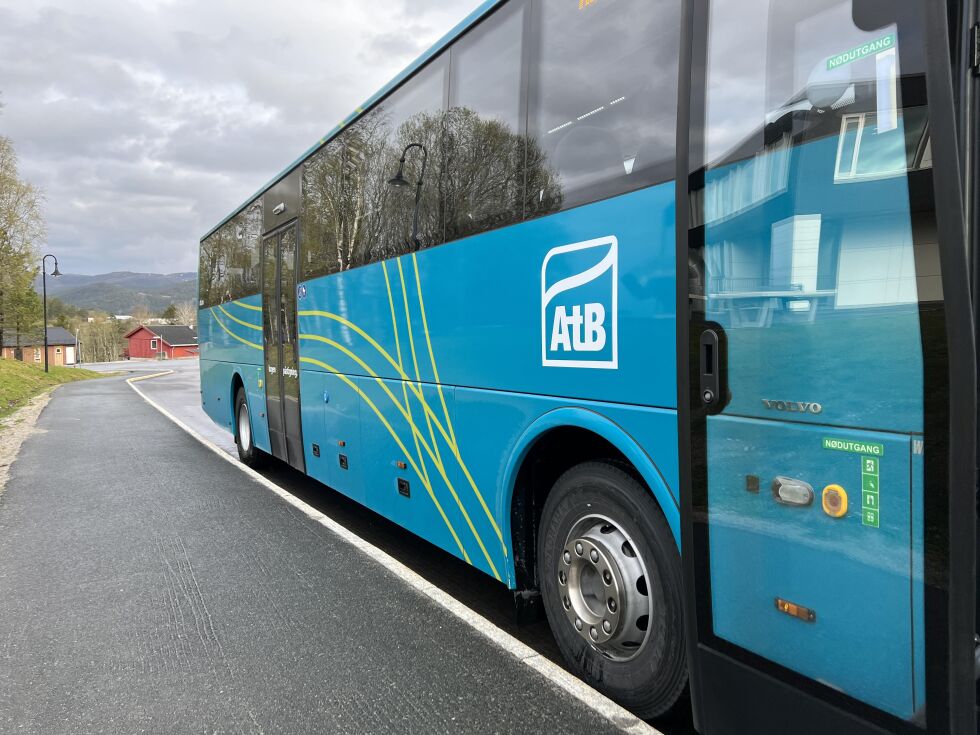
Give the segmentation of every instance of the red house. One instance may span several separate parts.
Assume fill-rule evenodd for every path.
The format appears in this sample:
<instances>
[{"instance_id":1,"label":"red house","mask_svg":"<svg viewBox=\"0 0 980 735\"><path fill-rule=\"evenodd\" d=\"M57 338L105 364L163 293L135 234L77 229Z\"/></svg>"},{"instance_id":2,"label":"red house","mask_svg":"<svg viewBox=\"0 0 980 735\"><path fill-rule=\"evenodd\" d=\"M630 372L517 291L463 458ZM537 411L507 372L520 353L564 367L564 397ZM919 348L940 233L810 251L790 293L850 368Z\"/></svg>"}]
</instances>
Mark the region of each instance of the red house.
<instances>
[{"instance_id":1,"label":"red house","mask_svg":"<svg viewBox=\"0 0 980 735\"><path fill-rule=\"evenodd\" d=\"M128 358L139 358L174 359L194 357L198 355L198 339L193 327L181 325L148 326L142 325L126 334L125 338L128 342Z\"/></svg>"}]
</instances>

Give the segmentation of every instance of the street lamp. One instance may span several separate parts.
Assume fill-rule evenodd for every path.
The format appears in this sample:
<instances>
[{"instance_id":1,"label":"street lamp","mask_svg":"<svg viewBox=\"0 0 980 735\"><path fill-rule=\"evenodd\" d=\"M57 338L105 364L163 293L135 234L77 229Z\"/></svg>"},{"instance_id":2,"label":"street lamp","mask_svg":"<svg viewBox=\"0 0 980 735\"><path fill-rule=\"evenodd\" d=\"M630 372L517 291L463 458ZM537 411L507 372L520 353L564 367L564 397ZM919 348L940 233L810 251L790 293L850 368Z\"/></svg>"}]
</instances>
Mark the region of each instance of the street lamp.
<instances>
[{"instance_id":1,"label":"street lamp","mask_svg":"<svg viewBox=\"0 0 980 735\"><path fill-rule=\"evenodd\" d=\"M52 277L59 277L61 274L58 268L58 262L56 256L47 253L42 259L42 275L43 305L43 322L44 344L44 367L46 374L49 370L48 357L47 311L46 296L46 260L51 257L54 261L54 271L51 273Z\"/></svg>"},{"instance_id":2,"label":"street lamp","mask_svg":"<svg viewBox=\"0 0 980 735\"><path fill-rule=\"evenodd\" d=\"M411 186L404 176L404 169L408 152L415 147L422 151L422 164L419 178L416 184L416 190L412 234L412 244L417 249L421 247L418 235L419 214L421 193L424 180L427 162L427 149L421 143L410 143L404 150L399 162L399 167L395 176L389 180L389 185L399 188Z\"/></svg>"}]
</instances>

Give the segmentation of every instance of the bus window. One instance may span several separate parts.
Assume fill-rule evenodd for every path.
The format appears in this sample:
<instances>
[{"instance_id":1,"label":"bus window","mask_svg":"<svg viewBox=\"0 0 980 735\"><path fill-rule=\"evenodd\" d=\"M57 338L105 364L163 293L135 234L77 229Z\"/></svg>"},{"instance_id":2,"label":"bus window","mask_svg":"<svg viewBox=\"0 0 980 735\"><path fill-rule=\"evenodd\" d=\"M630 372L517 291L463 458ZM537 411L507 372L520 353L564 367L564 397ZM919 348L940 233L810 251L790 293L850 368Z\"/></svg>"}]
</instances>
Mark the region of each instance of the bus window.
<instances>
[{"instance_id":1,"label":"bus window","mask_svg":"<svg viewBox=\"0 0 980 735\"><path fill-rule=\"evenodd\" d=\"M199 306L203 308L223 303L259 292L259 239L262 222L262 205L260 199L248 206L202 242L199 263Z\"/></svg>"},{"instance_id":2,"label":"bus window","mask_svg":"<svg viewBox=\"0 0 980 735\"><path fill-rule=\"evenodd\" d=\"M549 167L557 178L557 186L551 187L538 183L536 189L528 188L529 215L535 216L609 197L674 178L680 1L676 0L607 0L591 3L571 3L566 0L545 0L535 5L538 34L531 83L529 136L541 149Z\"/></svg>"},{"instance_id":3,"label":"bus window","mask_svg":"<svg viewBox=\"0 0 980 735\"><path fill-rule=\"evenodd\" d=\"M369 263L440 244L445 240L439 205L439 178L441 174L442 142L448 57L433 62L373 110L362 121L364 168L372 173L365 185L367 220L365 236L354 256L354 266ZM415 206L415 185L422 174L423 160L425 171L419 210L419 243L410 242ZM389 182L400 169L400 158L406 158L403 174L411 186L393 187ZM424 146L424 152L418 148L406 149L413 144Z\"/></svg>"},{"instance_id":4,"label":"bus window","mask_svg":"<svg viewBox=\"0 0 980 735\"><path fill-rule=\"evenodd\" d=\"M526 12L524 3L511 2L453 46L451 65L451 99L446 128L446 168L442 183L447 220L447 240L453 240L520 221L523 214L524 166L526 120L522 79L524 26Z\"/></svg>"},{"instance_id":5,"label":"bus window","mask_svg":"<svg viewBox=\"0 0 980 735\"><path fill-rule=\"evenodd\" d=\"M304 164L302 189L303 213L302 279L308 280L351 268L356 250L363 244L366 220L365 213L370 175L367 164L371 157L364 155L366 144L363 134L371 122L362 120L351 126L317 153Z\"/></svg>"},{"instance_id":6,"label":"bus window","mask_svg":"<svg viewBox=\"0 0 980 735\"><path fill-rule=\"evenodd\" d=\"M227 281L225 290L229 300L238 299L259 293L260 289L259 279L260 269L259 243L263 221L263 212L262 203L259 199L234 217L224 228L224 243L227 250Z\"/></svg>"}]
</instances>

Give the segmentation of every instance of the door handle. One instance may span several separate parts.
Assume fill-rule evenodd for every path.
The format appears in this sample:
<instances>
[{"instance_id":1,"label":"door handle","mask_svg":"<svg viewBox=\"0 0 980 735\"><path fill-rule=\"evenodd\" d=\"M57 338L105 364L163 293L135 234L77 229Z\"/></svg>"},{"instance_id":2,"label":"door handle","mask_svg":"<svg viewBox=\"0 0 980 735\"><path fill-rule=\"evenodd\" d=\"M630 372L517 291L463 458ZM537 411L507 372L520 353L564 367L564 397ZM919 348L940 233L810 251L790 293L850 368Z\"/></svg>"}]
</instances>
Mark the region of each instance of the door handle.
<instances>
[{"instance_id":1,"label":"door handle","mask_svg":"<svg viewBox=\"0 0 980 735\"><path fill-rule=\"evenodd\" d=\"M721 341L717 332L712 329L707 329L700 336L699 364L700 386L700 396L703 405L708 408L712 408L721 403L721 370L720 347Z\"/></svg>"}]
</instances>

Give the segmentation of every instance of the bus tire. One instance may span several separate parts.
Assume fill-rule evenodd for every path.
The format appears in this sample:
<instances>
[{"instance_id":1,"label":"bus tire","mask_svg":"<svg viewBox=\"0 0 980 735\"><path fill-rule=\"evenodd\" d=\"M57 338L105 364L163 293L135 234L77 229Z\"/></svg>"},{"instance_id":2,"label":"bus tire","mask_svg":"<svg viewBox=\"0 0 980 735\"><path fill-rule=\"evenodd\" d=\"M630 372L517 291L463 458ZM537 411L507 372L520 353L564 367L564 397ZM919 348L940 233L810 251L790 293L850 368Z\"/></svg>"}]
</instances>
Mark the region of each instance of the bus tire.
<instances>
[{"instance_id":1,"label":"bus tire","mask_svg":"<svg viewBox=\"0 0 980 735\"><path fill-rule=\"evenodd\" d=\"M235 428L234 435L240 461L247 466L257 470L267 463L267 455L255 446L247 399L243 386L236 391L235 406Z\"/></svg>"},{"instance_id":2,"label":"bus tire","mask_svg":"<svg viewBox=\"0 0 980 735\"><path fill-rule=\"evenodd\" d=\"M688 684L683 619L682 571L679 552L665 517L649 491L629 473L612 462L586 462L566 471L558 480L545 502L538 535L537 572L546 614L557 643L566 661L585 681L645 720L667 713L678 700Z\"/></svg>"}]
</instances>

